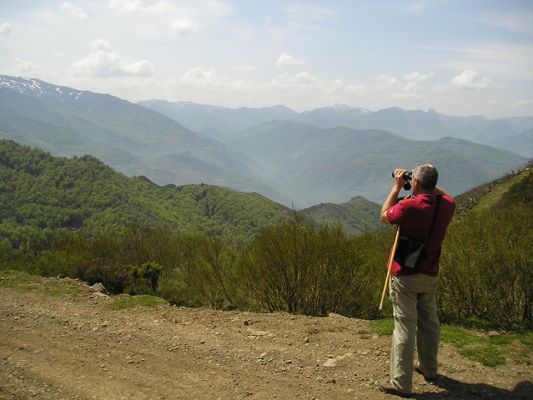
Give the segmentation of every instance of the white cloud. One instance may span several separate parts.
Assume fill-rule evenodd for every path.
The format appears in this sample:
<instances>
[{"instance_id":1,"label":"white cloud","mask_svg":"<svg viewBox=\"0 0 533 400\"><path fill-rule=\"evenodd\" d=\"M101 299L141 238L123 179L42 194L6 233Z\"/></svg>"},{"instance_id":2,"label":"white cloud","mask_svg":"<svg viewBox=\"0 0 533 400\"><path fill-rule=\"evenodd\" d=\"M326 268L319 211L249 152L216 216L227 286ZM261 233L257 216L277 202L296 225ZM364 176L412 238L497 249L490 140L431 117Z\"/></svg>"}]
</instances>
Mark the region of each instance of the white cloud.
<instances>
[{"instance_id":1,"label":"white cloud","mask_svg":"<svg viewBox=\"0 0 533 400\"><path fill-rule=\"evenodd\" d=\"M11 33L11 26L9 23L5 22L1 22L0 25L0 35L7 36Z\"/></svg>"},{"instance_id":2,"label":"white cloud","mask_svg":"<svg viewBox=\"0 0 533 400\"><path fill-rule=\"evenodd\" d=\"M478 71L471 70L465 69L462 73L458 75L451 79L449 83L453 86L457 88L478 89L485 89L489 87L494 85L493 81L488 77L479 77Z\"/></svg>"},{"instance_id":3,"label":"white cloud","mask_svg":"<svg viewBox=\"0 0 533 400\"><path fill-rule=\"evenodd\" d=\"M428 88L426 82L436 75L432 72L427 73L414 72L401 76L387 75L383 74L378 76L370 76L366 84L360 85L362 89L359 93L365 92L367 96L373 95L397 100L422 99L427 92Z\"/></svg>"},{"instance_id":4,"label":"white cloud","mask_svg":"<svg viewBox=\"0 0 533 400\"><path fill-rule=\"evenodd\" d=\"M393 93L390 97L393 99L399 100L406 99L416 98L420 98L423 96L419 94L412 92L395 92L397 93Z\"/></svg>"},{"instance_id":5,"label":"white cloud","mask_svg":"<svg viewBox=\"0 0 533 400\"><path fill-rule=\"evenodd\" d=\"M108 0L108 7L110 10L118 12L124 14L129 14L133 13L142 9L140 0Z\"/></svg>"},{"instance_id":6,"label":"white cloud","mask_svg":"<svg viewBox=\"0 0 533 400\"><path fill-rule=\"evenodd\" d=\"M521 99L512 104L511 103L511 107L516 108L529 108L533 107L533 99Z\"/></svg>"},{"instance_id":7,"label":"white cloud","mask_svg":"<svg viewBox=\"0 0 533 400\"><path fill-rule=\"evenodd\" d=\"M296 73L292 79L295 83L302 84L314 84L320 81L319 80L316 76L304 71L303 72Z\"/></svg>"},{"instance_id":8,"label":"white cloud","mask_svg":"<svg viewBox=\"0 0 533 400\"><path fill-rule=\"evenodd\" d=\"M292 75L288 73L284 73L279 75L270 82L276 87L285 87L302 86L306 86L313 85L317 87L319 86L323 86L323 82L315 76L305 71L303 71Z\"/></svg>"},{"instance_id":9,"label":"white cloud","mask_svg":"<svg viewBox=\"0 0 533 400\"><path fill-rule=\"evenodd\" d=\"M68 1L63 1L60 6L60 9L65 12L69 15L73 17L81 20L86 19L88 18L88 14L80 7L73 4Z\"/></svg>"},{"instance_id":10,"label":"white cloud","mask_svg":"<svg viewBox=\"0 0 533 400\"><path fill-rule=\"evenodd\" d=\"M282 53L279 57L277 61L277 65L279 66L288 65L304 65L305 63L304 59L299 59L291 55L284 53Z\"/></svg>"},{"instance_id":11,"label":"white cloud","mask_svg":"<svg viewBox=\"0 0 533 400\"><path fill-rule=\"evenodd\" d=\"M214 68L205 69L201 67L193 67L184 73L180 80L183 83L199 87L215 86L219 84L218 83L219 79Z\"/></svg>"},{"instance_id":12,"label":"white cloud","mask_svg":"<svg viewBox=\"0 0 533 400\"><path fill-rule=\"evenodd\" d=\"M403 76L405 77L403 78L408 81L417 82L422 82L432 78L436 75L432 72L426 74L422 74L417 72L414 72Z\"/></svg>"},{"instance_id":13,"label":"white cloud","mask_svg":"<svg viewBox=\"0 0 533 400\"><path fill-rule=\"evenodd\" d=\"M132 62L128 62L114 50L109 42L102 39L98 39L91 44L94 52L88 56L74 63L73 67L76 74L82 75L102 77L123 76L150 76L154 74L153 65L149 62L143 59Z\"/></svg>"},{"instance_id":14,"label":"white cloud","mask_svg":"<svg viewBox=\"0 0 533 400\"><path fill-rule=\"evenodd\" d=\"M243 72L253 72L257 70L258 69L254 66L249 64L244 64L236 67L237 70Z\"/></svg>"},{"instance_id":15,"label":"white cloud","mask_svg":"<svg viewBox=\"0 0 533 400\"><path fill-rule=\"evenodd\" d=\"M95 50L105 52L113 52L113 49L109 41L102 39L96 39L91 45L91 47Z\"/></svg>"},{"instance_id":16,"label":"white cloud","mask_svg":"<svg viewBox=\"0 0 533 400\"><path fill-rule=\"evenodd\" d=\"M413 91L417 89L418 88L418 84L415 82L409 82L404 85L403 84L402 90L407 91Z\"/></svg>"},{"instance_id":17,"label":"white cloud","mask_svg":"<svg viewBox=\"0 0 533 400\"><path fill-rule=\"evenodd\" d=\"M204 0L199 2L198 2L203 8L208 9L210 13L218 17L225 17L229 15L233 12L233 8L231 4L224 1L214 0Z\"/></svg>"},{"instance_id":18,"label":"white cloud","mask_svg":"<svg viewBox=\"0 0 533 400\"><path fill-rule=\"evenodd\" d=\"M533 54L533 46L529 45L506 44L496 43L489 43L475 47L470 47L454 49L446 48L433 48L436 50L450 53L449 59L442 64L443 67L452 68L462 70L467 69L477 71L484 71L494 76L498 76L500 80L507 80L511 77L514 79L520 79L533 81L533 70L532 66Z\"/></svg>"},{"instance_id":19,"label":"white cloud","mask_svg":"<svg viewBox=\"0 0 533 400\"><path fill-rule=\"evenodd\" d=\"M122 14L137 14L144 18L144 23L150 24L160 29L161 26L167 26L172 30L181 34L186 34L194 32L203 27L208 26L218 20L231 14L233 10L231 4L221 0L183 0L179 1L163 0L146 0L142 2L139 0L108 0L108 8L113 11Z\"/></svg>"},{"instance_id":20,"label":"white cloud","mask_svg":"<svg viewBox=\"0 0 533 400\"><path fill-rule=\"evenodd\" d=\"M14 58L14 65L10 72L16 75L26 76L30 76L30 75L34 76L35 74L40 68L38 65L30 61L18 58Z\"/></svg>"},{"instance_id":21,"label":"white cloud","mask_svg":"<svg viewBox=\"0 0 533 400\"><path fill-rule=\"evenodd\" d=\"M399 79L395 76L393 76L381 75L377 77L378 79L378 81L380 81L386 85L387 86L392 87L396 86L399 82Z\"/></svg>"},{"instance_id":22,"label":"white cloud","mask_svg":"<svg viewBox=\"0 0 533 400\"><path fill-rule=\"evenodd\" d=\"M183 35L195 32L197 30L197 26L193 21L188 18L181 18L174 20L171 25L172 30L177 32L182 35Z\"/></svg>"}]
</instances>

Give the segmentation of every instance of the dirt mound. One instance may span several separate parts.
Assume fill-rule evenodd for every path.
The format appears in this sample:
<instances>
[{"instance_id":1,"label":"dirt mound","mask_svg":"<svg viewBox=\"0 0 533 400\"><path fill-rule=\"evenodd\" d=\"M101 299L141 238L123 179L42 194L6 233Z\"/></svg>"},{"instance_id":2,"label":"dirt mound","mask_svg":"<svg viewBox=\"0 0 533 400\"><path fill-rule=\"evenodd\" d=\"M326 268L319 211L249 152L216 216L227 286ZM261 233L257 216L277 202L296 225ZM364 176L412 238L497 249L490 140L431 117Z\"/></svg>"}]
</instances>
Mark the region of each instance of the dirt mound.
<instances>
[{"instance_id":1,"label":"dirt mound","mask_svg":"<svg viewBox=\"0 0 533 400\"><path fill-rule=\"evenodd\" d=\"M264 314L245 312L225 312L208 309L189 309L156 302L153 307L127 307L132 301L126 296L119 298L120 302L76 280L62 279L23 278L10 276L0 278L0 399L341 399L385 399L391 397L379 392L378 385L387 382L390 337L375 334L369 321L333 316L318 318L280 313ZM450 345L442 344L440 356L440 373L444 376L435 384L430 384L415 374L416 397L434 399L526 398L531 395L533 371L531 364L509 364L495 368L489 368L463 358Z\"/></svg>"}]
</instances>

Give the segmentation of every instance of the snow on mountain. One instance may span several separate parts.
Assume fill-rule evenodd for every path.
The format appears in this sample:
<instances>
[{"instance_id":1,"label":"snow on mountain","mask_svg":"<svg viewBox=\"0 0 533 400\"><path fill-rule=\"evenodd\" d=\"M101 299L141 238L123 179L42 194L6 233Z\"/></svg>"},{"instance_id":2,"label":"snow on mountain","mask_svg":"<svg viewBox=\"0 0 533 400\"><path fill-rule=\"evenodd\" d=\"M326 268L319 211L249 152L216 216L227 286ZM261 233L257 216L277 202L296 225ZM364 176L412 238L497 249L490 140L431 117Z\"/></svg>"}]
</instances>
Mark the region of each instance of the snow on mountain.
<instances>
[{"instance_id":1,"label":"snow on mountain","mask_svg":"<svg viewBox=\"0 0 533 400\"><path fill-rule=\"evenodd\" d=\"M61 101L67 100L78 100L85 92L70 88L53 85L37 79L29 78L16 77L0 75L0 90L7 91L14 91L26 95L31 95L39 97L44 96L52 96L57 98Z\"/></svg>"}]
</instances>

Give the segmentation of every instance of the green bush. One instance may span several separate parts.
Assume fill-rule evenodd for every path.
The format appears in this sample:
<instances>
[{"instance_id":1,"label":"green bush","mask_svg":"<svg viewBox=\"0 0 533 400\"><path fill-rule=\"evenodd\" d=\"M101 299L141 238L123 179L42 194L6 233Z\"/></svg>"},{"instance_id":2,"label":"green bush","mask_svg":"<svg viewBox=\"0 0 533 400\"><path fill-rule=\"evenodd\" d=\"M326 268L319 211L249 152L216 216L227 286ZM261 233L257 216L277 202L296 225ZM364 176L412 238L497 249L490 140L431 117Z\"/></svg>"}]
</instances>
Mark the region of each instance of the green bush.
<instances>
[{"instance_id":1,"label":"green bush","mask_svg":"<svg viewBox=\"0 0 533 400\"><path fill-rule=\"evenodd\" d=\"M458 224L453 225L449 231L442 254L440 280L439 303L442 316L445 321L454 321L474 318L487 321L502 328L514 328L522 326L533 328L532 320L533 304L533 253L530 246L533 241L533 216L529 207L519 204L482 211L478 215L470 214Z\"/></svg>"},{"instance_id":2,"label":"green bush","mask_svg":"<svg viewBox=\"0 0 533 400\"><path fill-rule=\"evenodd\" d=\"M316 315L324 315L328 312L339 312L343 307L354 284L360 262L352 244L340 226L332 227L323 226L318 229L303 223L303 218L296 214L291 222L286 224L268 227L245 251L241 259L241 270L251 306L258 309L281 310Z\"/></svg>"},{"instance_id":3,"label":"green bush","mask_svg":"<svg viewBox=\"0 0 533 400\"><path fill-rule=\"evenodd\" d=\"M128 268L122 265L108 262L107 260L101 259L92 259L85 263L80 264L74 268L73 276L87 282L91 285L99 282L105 286L107 290L114 294L123 293L127 287L133 286L134 280Z\"/></svg>"},{"instance_id":4,"label":"green bush","mask_svg":"<svg viewBox=\"0 0 533 400\"><path fill-rule=\"evenodd\" d=\"M155 262L146 262L139 266L135 265L129 266L126 269L128 270L131 280L130 286L126 287L125 291L130 294L143 294L150 293L155 294L157 290L159 278L162 270L162 266Z\"/></svg>"},{"instance_id":5,"label":"green bush","mask_svg":"<svg viewBox=\"0 0 533 400\"><path fill-rule=\"evenodd\" d=\"M92 283L101 282L114 293L158 295L175 304L191 306L209 306L224 309L252 309L264 311L280 310L313 315L323 315L333 312L348 316L373 319L379 317L378 306L385 275L385 268L395 229L391 227L357 237L347 237L341 226L314 226L305 224L302 217L296 213L291 221L267 227L248 244L226 243L222 239L203 235L178 233L165 227L151 228L131 226L121 235L109 231L91 235L83 231L58 236L49 244L34 245L31 251L14 250L5 265L44 275L66 275L80 278ZM521 204L510 204L502 207L464 215L450 226L442 251L438 301L442 322L462 322L485 328L532 328L533 290L533 257L530 245L533 241L533 217L528 206ZM384 315L391 315L390 301L385 301Z\"/></svg>"}]
</instances>

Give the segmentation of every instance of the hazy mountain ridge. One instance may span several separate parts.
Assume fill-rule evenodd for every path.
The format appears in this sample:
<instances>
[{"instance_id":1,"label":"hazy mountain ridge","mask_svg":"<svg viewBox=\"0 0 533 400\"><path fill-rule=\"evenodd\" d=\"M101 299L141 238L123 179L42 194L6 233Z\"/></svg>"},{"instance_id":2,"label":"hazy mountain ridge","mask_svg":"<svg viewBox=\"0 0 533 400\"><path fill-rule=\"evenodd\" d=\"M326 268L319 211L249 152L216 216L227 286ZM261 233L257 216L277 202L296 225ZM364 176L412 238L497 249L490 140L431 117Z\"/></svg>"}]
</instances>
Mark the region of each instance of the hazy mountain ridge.
<instances>
[{"instance_id":1,"label":"hazy mountain ridge","mask_svg":"<svg viewBox=\"0 0 533 400\"><path fill-rule=\"evenodd\" d=\"M260 180L260 170L244 154L237 154L218 141L191 131L169 118L146 108L112 96L67 88L48 84L40 80L0 76L0 136L28 145L40 147L57 155L80 155L89 153L103 160L119 170L130 175L142 174L161 184L172 183L179 184L198 183L202 182L231 187L247 191L260 191L272 197L281 197L276 191ZM198 163L207 165L206 172L200 179L195 167ZM178 160L174 165L172 159Z\"/></svg>"},{"instance_id":2,"label":"hazy mountain ridge","mask_svg":"<svg viewBox=\"0 0 533 400\"><path fill-rule=\"evenodd\" d=\"M45 149L56 155L74 155L91 154L128 175L143 175L160 185L202 183L228 187L247 192L257 192L286 205L301 208L325 202L342 203L358 194L380 203L388 192L390 171L399 165L408 168L422 162L432 161L441 171L441 184L454 194L496 177L524 163L527 159L511 153L456 139L443 139L428 141L414 141L381 129L355 129L347 127L322 128L292 120L269 120L240 131L230 131L232 139L224 144L212 138L192 131L160 113L115 97L52 85L38 80L0 76L0 136ZM220 119L234 125L254 123L261 119L282 116L293 118L320 115L319 121L328 121L327 115L349 115L355 120L379 114L356 108L342 106L328 107L301 114L282 106L265 109L231 109L210 106L209 110ZM203 118L204 106L184 103L182 108L195 110L206 124L211 120L207 117ZM410 116L417 115L396 108L383 111L388 115ZM529 118L512 119L512 124L521 129L529 123ZM419 112L437 119L440 114Z\"/></svg>"},{"instance_id":3,"label":"hazy mountain ridge","mask_svg":"<svg viewBox=\"0 0 533 400\"><path fill-rule=\"evenodd\" d=\"M223 142L229 140L234 139L239 132L249 127L260 124L267 121L282 119L292 119L298 114L293 110L284 106L278 106L259 108L250 108L246 107L234 108L204 105L188 102L170 102L162 100L148 100L139 102L138 104L163 114L177 121L192 130L215 138Z\"/></svg>"},{"instance_id":4,"label":"hazy mountain ridge","mask_svg":"<svg viewBox=\"0 0 533 400\"><path fill-rule=\"evenodd\" d=\"M533 117L520 117L489 119L483 116L472 116L462 117L445 115L432 110L406 110L396 107L373 111L355 107L338 105L330 107L323 107L298 113L289 109L276 115L271 111L276 108L235 109L224 107L207 106L193 103L174 103L161 100L153 100L139 103L162 113L191 128L222 140L232 140L239 136L238 132L252 128L252 120L259 124L274 120L284 120L313 125L322 128L332 128L343 126L355 129L383 129L411 139L420 140L433 140L445 137L455 137L508 149L522 148L521 154L527 157L533 156L533 139L529 140L525 151L522 144L513 145L516 135L533 128ZM188 111L193 109L196 120L201 122L201 126L192 120ZM216 120L213 115L213 110L217 110ZM254 115L254 120L249 118L250 113ZM500 147L504 143L509 147Z\"/></svg>"},{"instance_id":5,"label":"hazy mountain ridge","mask_svg":"<svg viewBox=\"0 0 533 400\"><path fill-rule=\"evenodd\" d=\"M521 133L505 138L494 141L492 144L496 147L508 150L527 157L531 157L533 154L533 128L524 131Z\"/></svg>"},{"instance_id":6,"label":"hazy mountain ridge","mask_svg":"<svg viewBox=\"0 0 533 400\"><path fill-rule=\"evenodd\" d=\"M386 196L391 186L391 171L397 167L411 168L418 163L430 161L438 166L441 173L440 184L453 194L458 194L478 184L495 178L525 163L528 159L509 152L455 138L445 138L434 141L413 141L383 130L357 130L346 128L321 129L313 126L283 121L272 121L248 130L242 137L230 144L255 159L267 170L280 189L294 199L300 199L303 207L324 202L341 203L355 194L359 194L373 201L381 202Z\"/></svg>"}]
</instances>

